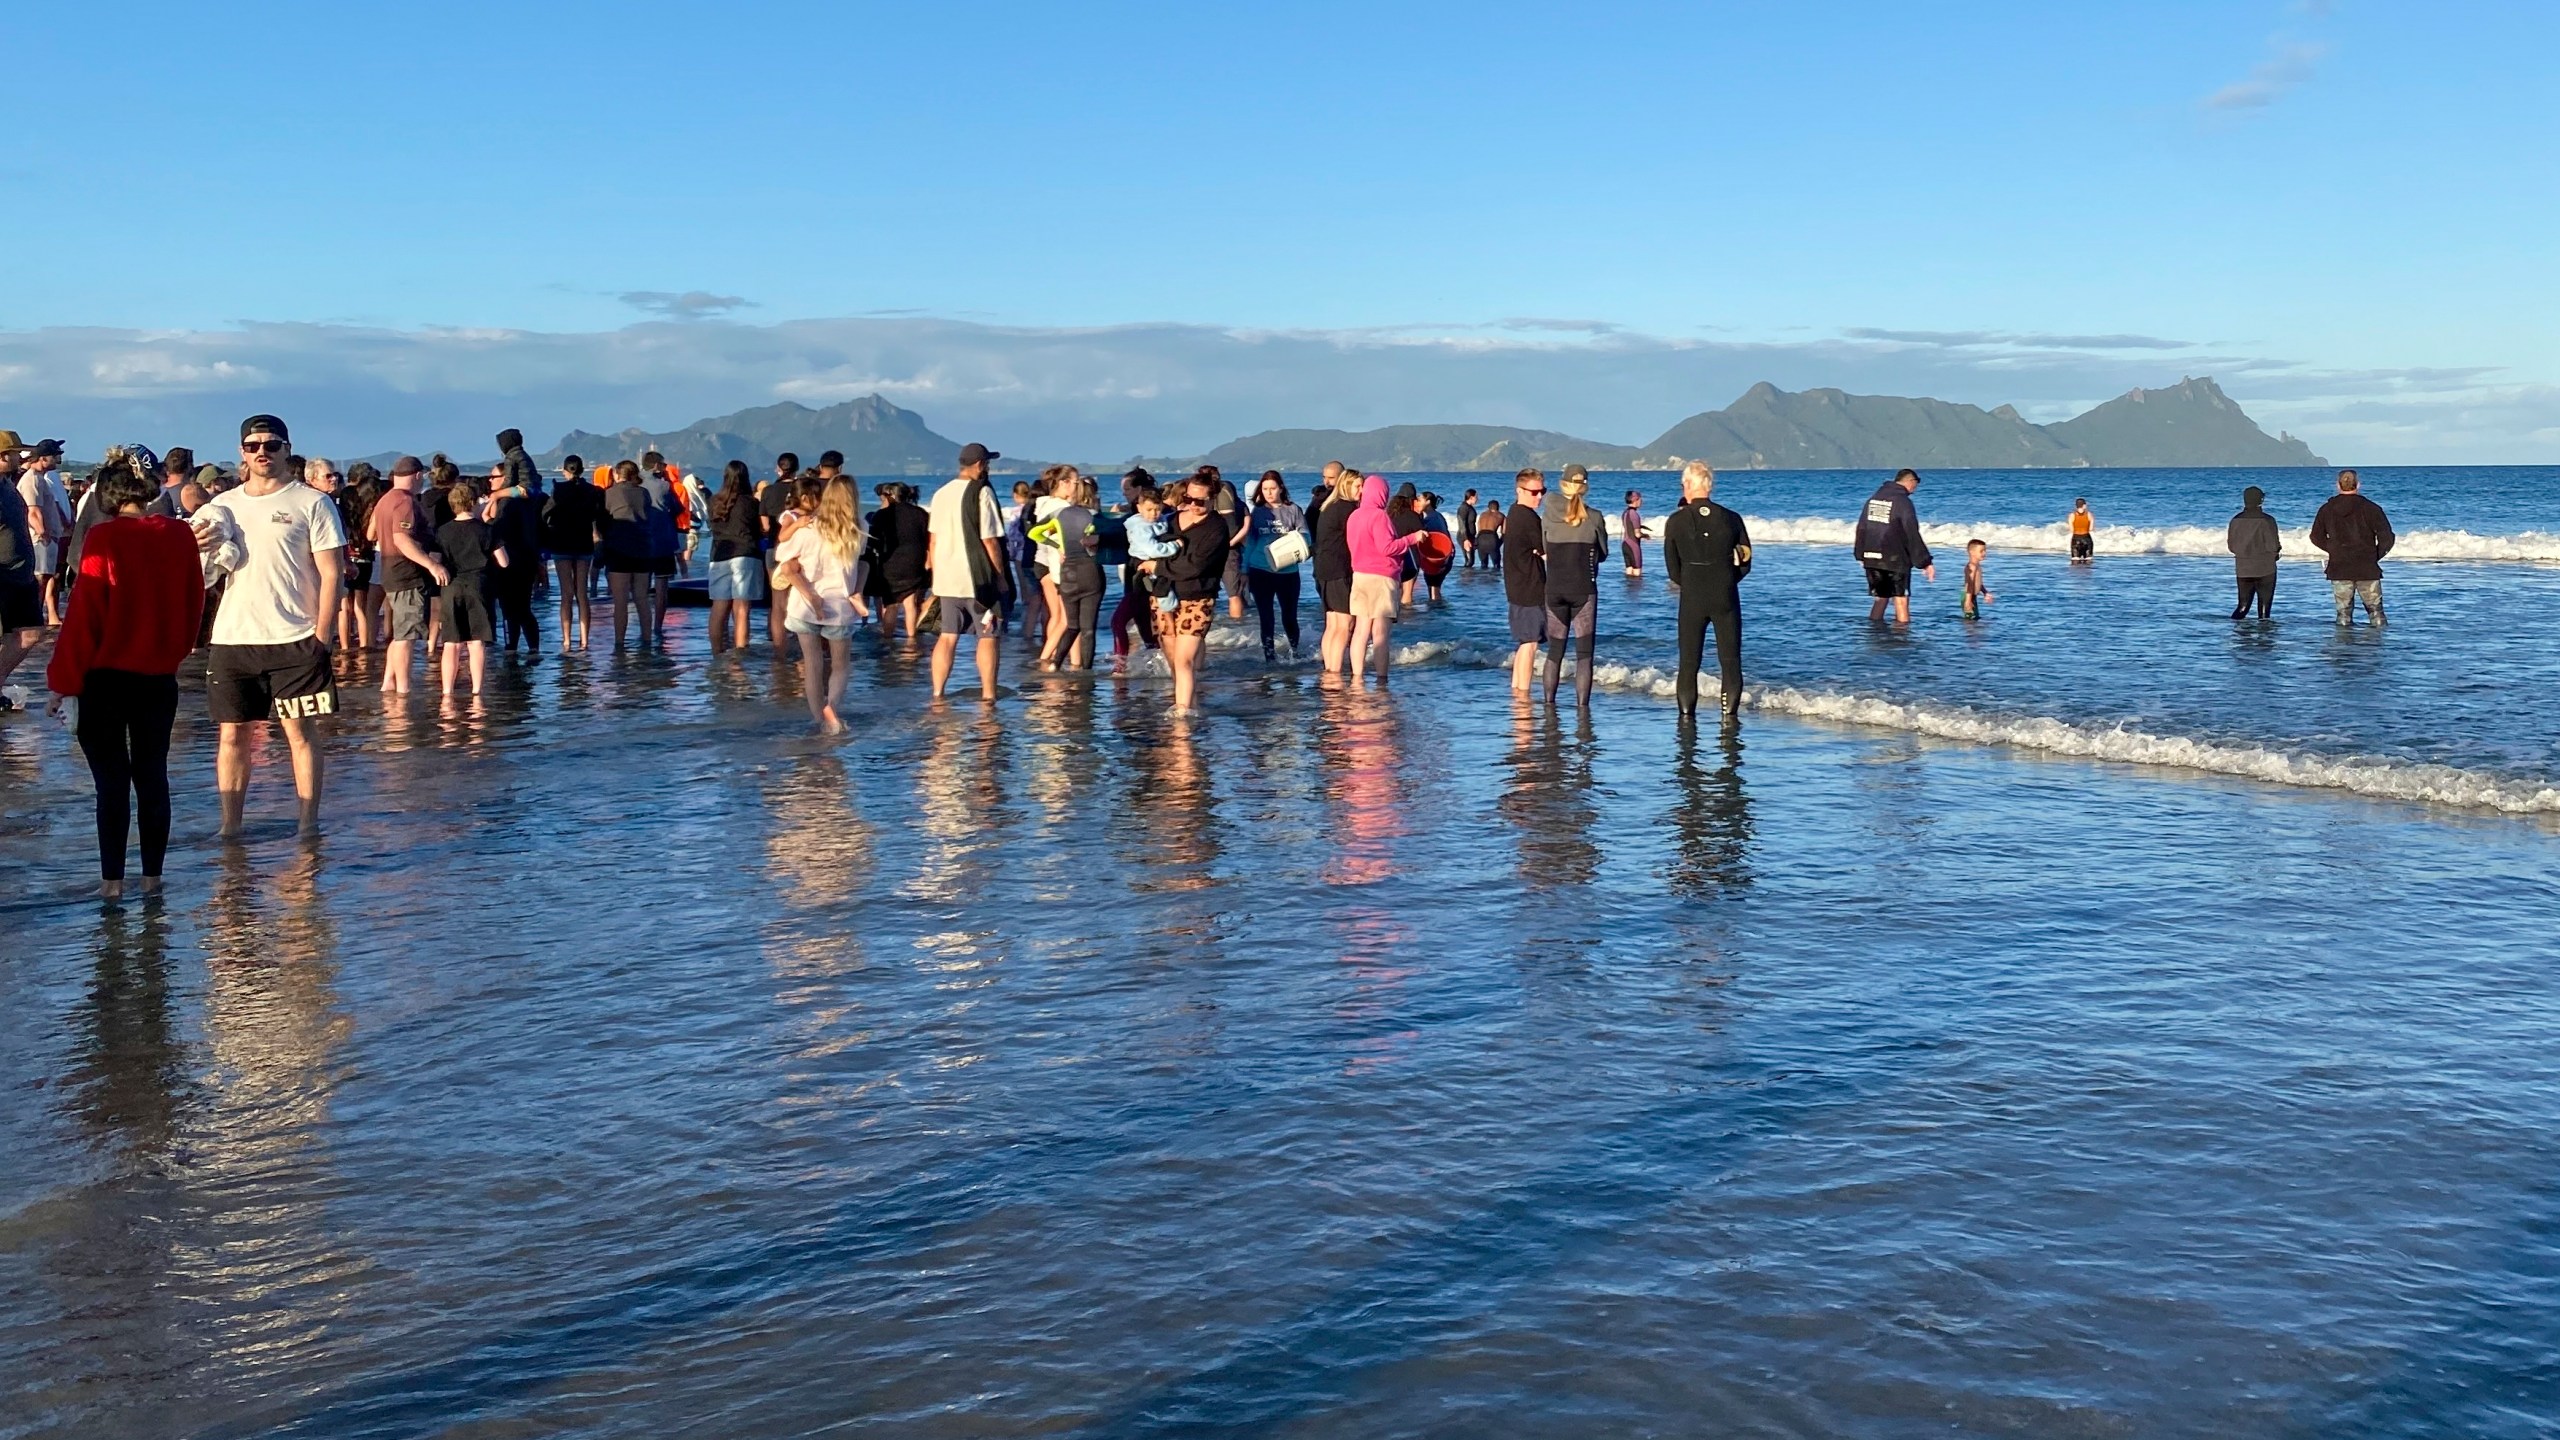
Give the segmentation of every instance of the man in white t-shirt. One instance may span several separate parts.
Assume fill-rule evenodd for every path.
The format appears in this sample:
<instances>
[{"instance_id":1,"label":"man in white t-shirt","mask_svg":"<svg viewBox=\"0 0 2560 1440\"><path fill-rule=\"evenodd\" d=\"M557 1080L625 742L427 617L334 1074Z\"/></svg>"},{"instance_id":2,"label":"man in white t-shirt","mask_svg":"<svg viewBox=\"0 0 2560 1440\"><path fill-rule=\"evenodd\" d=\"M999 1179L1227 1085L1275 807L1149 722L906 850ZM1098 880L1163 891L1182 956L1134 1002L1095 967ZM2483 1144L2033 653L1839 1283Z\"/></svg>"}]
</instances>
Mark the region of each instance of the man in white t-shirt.
<instances>
[{"instance_id":1,"label":"man in white t-shirt","mask_svg":"<svg viewBox=\"0 0 2560 1440\"><path fill-rule=\"evenodd\" d=\"M227 569L228 581L212 629L207 682L208 712L220 727L217 778L224 838L240 835L250 768L248 726L272 719L282 725L291 753L303 832L316 831L324 776L314 721L337 710L332 654L316 636L321 619L339 611L346 537L338 510L328 497L291 478L285 466L291 440L283 420L258 414L241 426L242 483L210 501L191 519L210 574Z\"/></svg>"},{"instance_id":2,"label":"man in white t-shirt","mask_svg":"<svg viewBox=\"0 0 2560 1440\"><path fill-rule=\"evenodd\" d=\"M27 512L45 624L58 627L62 619L62 573L74 516L67 491L58 474L64 452L62 441L47 438L23 452L18 484Z\"/></svg>"},{"instance_id":3,"label":"man in white t-shirt","mask_svg":"<svg viewBox=\"0 0 2560 1440\"><path fill-rule=\"evenodd\" d=\"M929 505L928 558L933 591L940 611L940 630L931 661L932 696L940 701L955 665L959 636L974 632L982 699L992 703L997 697L1000 614L1012 582L1002 547L1004 523L988 477L989 462L1001 455L974 441L960 450L958 475L938 490Z\"/></svg>"}]
</instances>

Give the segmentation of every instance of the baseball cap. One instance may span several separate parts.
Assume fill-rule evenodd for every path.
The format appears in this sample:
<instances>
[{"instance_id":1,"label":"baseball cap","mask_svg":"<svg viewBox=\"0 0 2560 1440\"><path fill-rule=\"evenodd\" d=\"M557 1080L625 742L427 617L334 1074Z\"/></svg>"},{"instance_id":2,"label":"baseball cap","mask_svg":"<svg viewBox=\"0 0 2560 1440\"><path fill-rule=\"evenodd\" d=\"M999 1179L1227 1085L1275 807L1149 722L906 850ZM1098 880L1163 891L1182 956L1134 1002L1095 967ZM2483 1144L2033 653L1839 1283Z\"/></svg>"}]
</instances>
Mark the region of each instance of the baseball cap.
<instances>
[{"instance_id":1,"label":"baseball cap","mask_svg":"<svg viewBox=\"0 0 2560 1440\"><path fill-rule=\"evenodd\" d=\"M291 437L284 421L278 417L271 414L252 415L241 423L240 438L244 440L253 434L262 432L271 434L289 442Z\"/></svg>"},{"instance_id":2,"label":"baseball cap","mask_svg":"<svg viewBox=\"0 0 2560 1440\"><path fill-rule=\"evenodd\" d=\"M28 458L60 458L64 453L63 443L58 439L47 438L25 449L25 453Z\"/></svg>"},{"instance_id":3,"label":"baseball cap","mask_svg":"<svg viewBox=\"0 0 2560 1440\"><path fill-rule=\"evenodd\" d=\"M990 461L1001 457L1001 453L989 449L979 442L971 442L963 446L959 454L958 463L963 467Z\"/></svg>"},{"instance_id":4,"label":"baseball cap","mask_svg":"<svg viewBox=\"0 0 2560 1440\"><path fill-rule=\"evenodd\" d=\"M1560 481L1566 482L1575 481L1588 482L1588 471L1585 466L1576 463L1566 465L1561 472Z\"/></svg>"}]
</instances>

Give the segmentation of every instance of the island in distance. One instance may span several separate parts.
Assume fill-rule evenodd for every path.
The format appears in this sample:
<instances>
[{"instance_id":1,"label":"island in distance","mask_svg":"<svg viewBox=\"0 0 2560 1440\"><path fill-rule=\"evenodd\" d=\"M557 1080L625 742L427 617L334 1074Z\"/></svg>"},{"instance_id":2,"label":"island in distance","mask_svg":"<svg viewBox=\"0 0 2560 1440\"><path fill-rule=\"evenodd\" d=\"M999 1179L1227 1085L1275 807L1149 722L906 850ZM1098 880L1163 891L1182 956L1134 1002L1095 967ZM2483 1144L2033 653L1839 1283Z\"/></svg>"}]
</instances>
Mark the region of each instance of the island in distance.
<instances>
[{"instance_id":1,"label":"island in distance","mask_svg":"<svg viewBox=\"0 0 2560 1440\"><path fill-rule=\"evenodd\" d=\"M1373 472L1505 472L1577 462L1596 470L1668 469L1701 458L1721 469L1869 469L1902 466L1953 468L2316 466L2327 462L2290 434L2270 437L2207 376L2159 389L2136 389L2067 421L2037 426L2006 405L1993 410L1926 398L1853 395L1827 388L1790 393L1762 381L1729 406L1683 419L1646 446L1620 445L1536 429L1470 424L1399 425L1364 431L1283 428L1231 441L1201 456L1147 460L1158 470L1186 469L1205 460L1231 473L1315 470L1334 458ZM538 459L548 467L570 452L591 460L624 458L655 449L680 466L709 472L736 458L762 472L784 450L810 461L827 449L841 450L854 475L942 475L954 465L959 444L933 431L921 415L873 395L816 410L789 401L702 420L673 432L572 433ZM1037 459L1009 455L998 467L1014 474L1038 471Z\"/></svg>"}]
</instances>

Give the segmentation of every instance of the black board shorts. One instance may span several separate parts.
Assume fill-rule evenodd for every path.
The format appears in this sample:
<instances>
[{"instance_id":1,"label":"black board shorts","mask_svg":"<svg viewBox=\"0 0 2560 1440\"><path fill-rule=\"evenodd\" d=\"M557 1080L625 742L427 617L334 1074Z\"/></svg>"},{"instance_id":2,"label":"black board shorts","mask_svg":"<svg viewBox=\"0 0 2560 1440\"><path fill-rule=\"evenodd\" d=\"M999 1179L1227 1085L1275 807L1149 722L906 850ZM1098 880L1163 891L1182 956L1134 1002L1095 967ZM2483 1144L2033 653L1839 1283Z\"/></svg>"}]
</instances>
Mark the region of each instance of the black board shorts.
<instances>
[{"instance_id":1,"label":"black board shorts","mask_svg":"<svg viewBox=\"0 0 2560 1440\"><path fill-rule=\"evenodd\" d=\"M1322 609L1325 613L1347 615L1351 613L1350 603L1351 583L1348 578L1337 580L1328 579L1319 581L1318 588Z\"/></svg>"},{"instance_id":2,"label":"black board shorts","mask_svg":"<svg viewBox=\"0 0 2560 1440\"><path fill-rule=\"evenodd\" d=\"M2094 557L2094 540L2092 535L2073 535L2070 540L2070 556L2074 559L2088 559Z\"/></svg>"},{"instance_id":3,"label":"black board shorts","mask_svg":"<svg viewBox=\"0 0 2560 1440\"><path fill-rule=\"evenodd\" d=\"M337 696L330 653L315 637L283 644L211 645L207 673L207 704L209 717L218 724L246 723L276 718L306 719L337 713Z\"/></svg>"},{"instance_id":4,"label":"black board shorts","mask_svg":"<svg viewBox=\"0 0 2560 1440\"><path fill-rule=\"evenodd\" d=\"M1866 572L1871 596L1882 599L1900 598L1909 595L1910 571L1868 566Z\"/></svg>"},{"instance_id":5,"label":"black board shorts","mask_svg":"<svg viewBox=\"0 0 2560 1440\"><path fill-rule=\"evenodd\" d=\"M0 631L40 630L44 625L40 588L37 584L0 581Z\"/></svg>"}]
</instances>

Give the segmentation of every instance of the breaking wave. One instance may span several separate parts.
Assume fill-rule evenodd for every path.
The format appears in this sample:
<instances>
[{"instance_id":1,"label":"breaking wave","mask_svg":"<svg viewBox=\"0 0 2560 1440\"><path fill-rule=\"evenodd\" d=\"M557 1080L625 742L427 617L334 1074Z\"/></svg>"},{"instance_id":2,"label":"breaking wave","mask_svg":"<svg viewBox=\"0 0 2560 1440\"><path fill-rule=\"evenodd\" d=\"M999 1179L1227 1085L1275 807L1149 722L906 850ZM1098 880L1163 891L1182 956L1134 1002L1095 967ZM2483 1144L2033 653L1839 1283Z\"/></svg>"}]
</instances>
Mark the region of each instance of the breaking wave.
<instances>
[{"instance_id":1,"label":"breaking wave","mask_svg":"<svg viewBox=\"0 0 2560 1440\"><path fill-rule=\"evenodd\" d=\"M2560 533L2535 531L2487 535L2458 530L2416 530L2400 534L2389 558L2394 561L2512 562L2560 564ZM2215 526L2128 527L2100 525L2093 535L2100 556L2149 555L2228 557L2225 528ZM1960 551L1966 540L1980 538L1995 551L2067 554L2070 539L2066 522L2037 525L1924 521L1922 532L1935 550ZM1745 517L1755 544L1850 546L1853 522L1827 517ZM2316 563L2322 554L2311 546L2307 528L2282 532L2286 561Z\"/></svg>"},{"instance_id":2,"label":"breaking wave","mask_svg":"<svg viewBox=\"0 0 2560 1440\"><path fill-rule=\"evenodd\" d=\"M1746 707L1775 714L1894 730L1965 743L2011 746L2059 755L2120 763L2167 766L2279 785L2342 791L2372 798L2490 810L2512 814L2560 814L2560 786L2450 766L2368 757L2331 757L2259 745L2152 734L2125 726L2078 723L2045 716L2015 716L1933 701L1904 702L1832 691L1750 685L1744 695ZM1467 641L1429 640L1397 646L1396 663L1497 668L1509 664L1510 649ZM1675 694L1675 673L1661 667L1604 662L1595 668L1595 682L1609 690L1668 699ZM1717 682L1711 670L1700 676L1700 692L1711 705Z\"/></svg>"}]
</instances>

